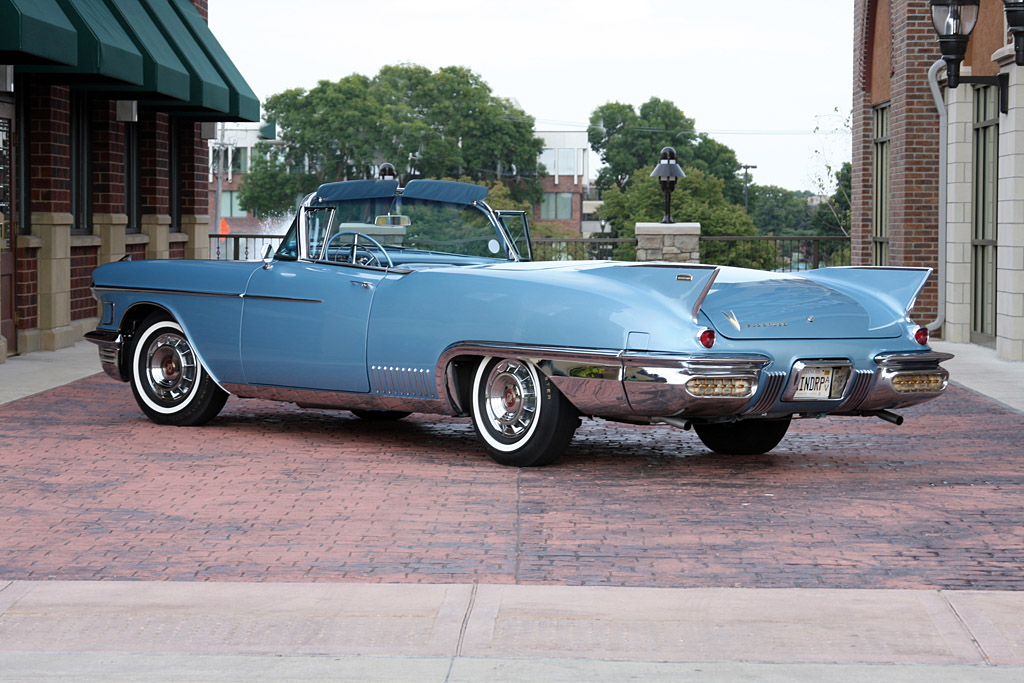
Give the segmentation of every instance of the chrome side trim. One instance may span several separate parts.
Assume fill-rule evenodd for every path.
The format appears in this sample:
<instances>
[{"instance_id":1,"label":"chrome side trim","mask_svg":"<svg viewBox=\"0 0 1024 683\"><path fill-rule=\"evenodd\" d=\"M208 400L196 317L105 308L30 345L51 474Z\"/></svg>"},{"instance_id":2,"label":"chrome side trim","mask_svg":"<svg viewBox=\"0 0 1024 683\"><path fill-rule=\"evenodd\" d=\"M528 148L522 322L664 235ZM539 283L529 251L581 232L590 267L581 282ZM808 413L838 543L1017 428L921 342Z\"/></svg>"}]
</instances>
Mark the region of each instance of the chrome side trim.
<instances>
[{"instance_id":1,"label":"chrome side trim","mask_svg":"<svg viewBox=\"0 0 1024 683\"><path fill-rule=\"evenodd\" d=\"M310 407L320 407L336 409L392 410L440 414L453 414L448 401L401 396L388 396L319 390L229 383L220 384L225 390L242 398L254 398L295 403Z\"/></svg>"},{"instance_id":2,"label":"chrome side trim","mask_svg":"<svg viewBox=\"0 0 1024 683\"><path fill-rule=\"evenodd\" d=\"M373 391L382 395L433 398L437 397L436 390L430 376L432 371L428 369L406 368L379 365L375 365L370 367L370 375L373 382Z\"/></svg>"},{"instance_id":3,"label":"chrome side trim","mask_svg":"<svg viewBox=\"0 0 1024 683\"><path fill-rule=\"evenodd\" d=\"M686 383L694 377L743 377L752 380L752 394L756 393L761 369L770 362L770 358L754 355L739 357L632 353L603 349L586 349L492 343L471 341L452 345L441 354L435 375L435 383L439 396L445 396L448 367L458 356L491 356L520 358L534 362L581 413L606 417L671 416L682 414L739 414L751 397L697 397L687 392Z\"/></svg>"},{"instance_id":4,"label":"chrome side trim","mask_svg":"<svg viewBox=\"0 0 1024 683\"><path fill-rule=\"evenodd\" d=\"M787 375L783 372L768 372L764 374L765 381L763 390L760 396L755 403L744 411L745 414L757 415L767 413L779 398L783 389Z\"/></svg>"},{"instance_id":5,"label":"chrome side trim","mask_svg":"<svg viewBox=\"0 0 1024 683\"><path fill-rule=\"evenodd\" d=\"M170 289L104 286L94 286L90 289L94 292L130 292L146 294L171 294L189 296L197 296L221 298L244 298L262 300L275 300L296 302L323 303L323 300L301 298L254 295L242 293L232 293L197 291L189 291Z\"/></svg>"},{"instance_id":6,"label":"chrome side trim","mask_svg":"<svg viewBox=\"0 0 1024 683\"><path fill-rule=\"evenodd\" d=\"M863 402L869 391L875 375L874 371L866 370L856 370L852 383L853 385L847 397L835 411L840 412L847 410L854 410Z\"/></svg>"},{"instance_id":7,"label":"chrome side trim","mask_svg":"<svg viewBox=\"0 0 1024 683\"><path fill-rule=\"evenodd\" d=\"M97 345L101 367L108 376L119 381L127 381L127 377L122 376L120 369L120 356L124 339L118 331L94 330L83 335L85 339Z\"/></svg>"},{"instance_id":8,"label":"chrome side trim","mask_svg":"<svg viewBox=\"0 0 1024 683\"><path fill-rule=\"evenodd\" d=\"M721 271L719 267L715 267L714 271L700 294L694 304L692 311L692 319L694 324L698 324L699 318L699 311L705 300L713 284Z\"/></svg>"}]
</instances>

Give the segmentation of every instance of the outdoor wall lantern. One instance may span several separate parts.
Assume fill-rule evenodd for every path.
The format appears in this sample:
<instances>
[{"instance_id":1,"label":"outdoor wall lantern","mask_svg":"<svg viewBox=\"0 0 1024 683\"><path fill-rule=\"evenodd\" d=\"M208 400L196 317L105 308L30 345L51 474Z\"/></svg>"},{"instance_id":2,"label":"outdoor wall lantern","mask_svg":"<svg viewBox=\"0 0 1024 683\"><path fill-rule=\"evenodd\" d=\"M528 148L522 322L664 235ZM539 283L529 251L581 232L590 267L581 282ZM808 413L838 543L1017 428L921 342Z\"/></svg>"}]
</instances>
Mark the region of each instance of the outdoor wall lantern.
<instances>
[{"instance_id":1,"label":"outdoor wall lantern","mask_svg":"<svg viewBox=\"0 0 1024 683\"><path fill-rule=\"evenodd\" d=\"M980 0L930 0L931 15L933 26L937 34L942 57L946 64L947 84L948 88L956 88L961 83L998 86L999 90L999 106L1002 113L1008 113L1008 94L1009 76L1005 73L994 76L960 76L960 66L965 56L970 35L978 20ZM1003 0L1007 21L1014 37L1015 60L1018 65L1024 65L1024 0Z\"/></svg>"},{"instance_id":2,"label":"outdoor wall lantern","mask_svg":"<svg viewBox=\"0 0 1024 683\"><path fill-rule=\"evenodd\" d=\"M397 176L396 170L392 164L388 162L383 162L379 168L379 178L382 180L395 180Z\"/></svg>"},{"instance_id":3,"label":"outdoor wall lantern","mask_svg":"<svg viewBox=\"0 0 1024 683\"><path fill-rule=\"evenodd\" d=\"M650 176L658 179L665 198L665 215L661 223L674 223L671 216L670 199L672 193L679 178L684 178L685 174L677 162L676 151L671 147L664 147L661 151L659 163L655 167Z\"/></svg>"}]
</instances>

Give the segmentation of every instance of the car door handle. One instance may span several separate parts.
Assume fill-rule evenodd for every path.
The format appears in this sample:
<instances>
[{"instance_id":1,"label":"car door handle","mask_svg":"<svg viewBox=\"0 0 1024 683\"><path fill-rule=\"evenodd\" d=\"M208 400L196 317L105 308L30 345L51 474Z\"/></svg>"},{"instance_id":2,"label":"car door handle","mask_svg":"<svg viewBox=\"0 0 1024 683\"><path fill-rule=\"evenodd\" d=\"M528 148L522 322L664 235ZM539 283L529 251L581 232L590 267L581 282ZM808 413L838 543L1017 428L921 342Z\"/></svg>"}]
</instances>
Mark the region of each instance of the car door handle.
<instances>
[{"instance_id":1,"label":"car door handle","mask_svg":"<svg viewBox=\"0 0 1024 683\"><path fill-rule=\"evenodd\" d=\"M372 283L367 281L358 281L354 280L350 281L352 285L356 286L360 286L364 289L368 290L372 288Z\"/></svg>"}]
</instances>

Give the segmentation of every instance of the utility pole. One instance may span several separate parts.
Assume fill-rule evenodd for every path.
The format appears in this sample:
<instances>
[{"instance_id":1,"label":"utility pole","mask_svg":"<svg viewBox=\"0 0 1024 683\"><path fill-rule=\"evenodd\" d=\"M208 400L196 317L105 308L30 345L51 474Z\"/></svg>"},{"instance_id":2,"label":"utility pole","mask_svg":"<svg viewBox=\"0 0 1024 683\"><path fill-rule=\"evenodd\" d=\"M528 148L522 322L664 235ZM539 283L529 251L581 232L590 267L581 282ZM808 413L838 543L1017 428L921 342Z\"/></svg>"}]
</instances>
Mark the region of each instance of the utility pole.
<instances>
[{"instance_id":1,"label":"utility pole","mask_svg":"<svg viewBox=\"0 0 1024 683\"><path fill-rule=\"evenodd\" d=\"M739 166L744 170L744 203L745 213L749 214L748 199L749 171L749 169L756 169L757 165L743 165Z\"/></svg>"}]
</instances>

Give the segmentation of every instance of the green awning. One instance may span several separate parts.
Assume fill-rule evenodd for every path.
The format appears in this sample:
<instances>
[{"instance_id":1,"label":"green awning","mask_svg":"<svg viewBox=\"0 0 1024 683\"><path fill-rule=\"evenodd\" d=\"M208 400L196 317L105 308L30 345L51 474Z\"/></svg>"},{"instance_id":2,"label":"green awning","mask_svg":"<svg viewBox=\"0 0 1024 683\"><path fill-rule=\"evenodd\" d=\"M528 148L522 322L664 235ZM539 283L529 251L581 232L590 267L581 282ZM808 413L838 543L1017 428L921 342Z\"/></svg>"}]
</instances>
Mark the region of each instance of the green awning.
<instances>
[{"instance_id":1,"label":"green awning","mask_svg":"<svg viewBox=\"0 0 1024 683\"><path fill-rule=\"evenodd\" d=\"M167 39L178 58L188 71L190 76L190 91L186 101L181 103L152 103L172 113L180 113L184 115L193 115L221 113L222 121L230 110L230 90L202 48L182 21L179 15L166 0L141 0L153 21Z\"/></svg>"},{"instance_id":2,"label":"green awning","mask_svg":"<svg viewBox=\"0 0 1024 683\"><path fill-rule=\"evenodd\" d=\"M188 27L192 35L214 65L228 87L230 92L230 101L228 112L235 120L255 122L259 120L260 102L194 6L186 0L169 0L171 4Z\"/></svg>"},{"instance_id":3,"label":"green awning","mask_svg":"<svg viewBox=\"0 0 1024 683\"><path fill-rule=\"evenodd\" d=\"M75 28L55 0L0 0L0 64L57 64L76 65L78 57L78 40Z\"/></svg>"},{"instance_id":4,"label":"green awning","mask_svg":"<svg viewBox=\"0 0 1024 683\"><path fill-rule=\"evenodd\" d=\"M103 0L56 0L64 13L71 22L78 34L78 57L76 66L32 66L18 67L21 71L67 75L68 82L77 83L117 82L141 85L143 81L143 58L140 52Z\"/></svg>"},{"instance_id":5,"label":"green awning","mask_svg":"<svg viewBox=\"0 0 1024 683\"><path fill-rule=\"evenodd\" d=\"M143 83L141 88L126 86L127 89L135 91L128 94L134 99L164 96L179 100L188 100L190 95L190 74L176 54L170 43L138 0L104 0L109 10L120 20L121 24L142 54L143 60Z\"/></svg>"}]
</instances>

